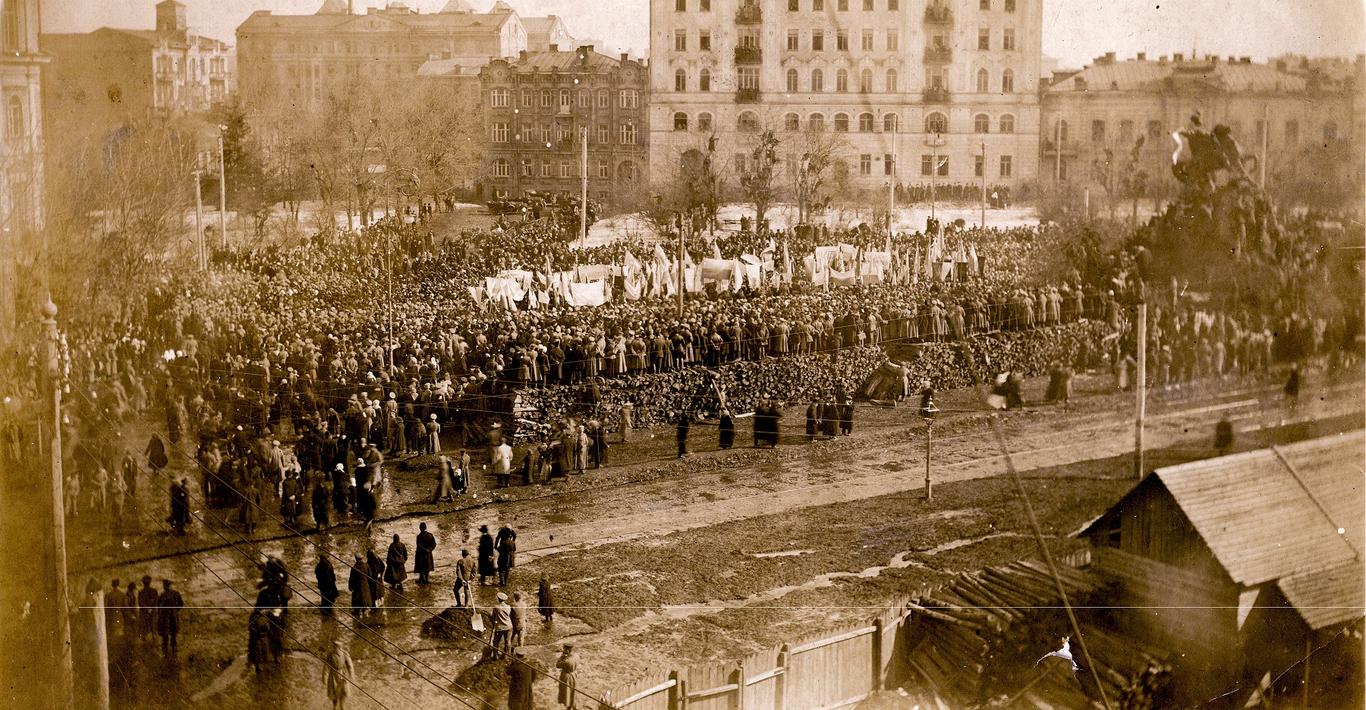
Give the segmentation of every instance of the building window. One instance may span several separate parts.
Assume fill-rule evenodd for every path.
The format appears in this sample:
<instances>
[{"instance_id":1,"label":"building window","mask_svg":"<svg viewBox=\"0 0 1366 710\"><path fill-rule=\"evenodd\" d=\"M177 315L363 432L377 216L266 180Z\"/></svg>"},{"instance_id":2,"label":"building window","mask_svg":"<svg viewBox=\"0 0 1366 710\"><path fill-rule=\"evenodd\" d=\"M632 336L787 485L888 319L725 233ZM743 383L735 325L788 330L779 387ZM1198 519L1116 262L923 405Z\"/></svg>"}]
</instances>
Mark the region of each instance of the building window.
<instances>
[{"instance_id":1,"label":"building window","mask_svg":"<svg viewBox=\"0 0 1366 710\"><path fill-rule=\"evenodd\" d=\"M813 12L824 12L824 0L812 0L812 8L811 8Z\"/></svg>"},{"instance_id":2,"label":"building window","mask_svg":"<svg viewBox=\"0 0 1366 710\"><path fill-rule=\"evenodd\" d=\"M709 12L711 9L711 0L699 0L699 11L704 12Z\"/></svg>"},{"instance_id":3,"label":"building window","mask_svg":"<svg viewBox=\"0 0 1366 710\"><path fill-rule=\"evenodd\" d=\"M529 159L524 158L520 162L520 175L523 177L532 177L532 172L531 163Z\"/></svg>"},{"instance_id":4,"label":"building window","mask_svg":"<svg viewBox=\"0 0 1366 710\"><path fill-rule=\"evenodd\" d=\"M979 30L977 45L977 49L984 51L990 50L990 30L986 28L983 28Z\"/></svg>"},{"instance_id":5,"label":"building window","mask_svg":"<svg viewBox=\"0 0 1366 710\"><path fill-rule=\"evenodd\" d=\"M523 90L521 93L521 106L530 108L534 105L534 101L532 92L528 90Z\"/></svg>"},{"instance_id":6,"label":"building window","mask_svg":"<svg viewBox=\"0 0 1366 710\"><path fill-rule=\"evenodd\" d=\"M635 164L631 161L625 161L618 167L618 178L622 181L630 181L635 179L636 175L636 169Z\"/></svg>"},{"instance_id":7,"label":"building window","mask_svg":"<svg viewBox=\"0 0 1366 710\"><path fill-rule=\"evenodd\" d=\"M737 118L737 129L741 132L758 132L759 128L759 122L756 114L751 111L742 111Z\"/></svg>"},{"instance_id":8,"label":"building window","mask_svg":"<svg viewBox=\"0 0 1366 710\"><path fill-rule=\"evenodd\" d=\"M29 133L25 117L23 102L20 96L12 95L6 99L6 118L7 124L6 129L7 135L11 138L23 138Z\"/></svg>"},{"instance_id":9,"label":"building window","mask_svg":"<svg viewBox=\"0 0 1366 710\"><path fill-rule=\"evenodd\" d=\"M871 154L860 154L860 174L866 176L871 175L871 168L872 158Z\"/></svg>"},{"instance_id":10,"label":"building window","mask_svg":"<svg viewBox=\"0 0 1366 710\"><path fill-rule=\"evenodd\" d=\"M1091 141L1094 143L1101 143L1105 141L1105 136L1106 130L1105 121L1101 120L1093 120L1091 124Z\"/></svg>"},{"instance_id":11,"label":"building window","mask_svg":"<svg viewBox=\"0 0 1366 710\"><path fill-rule=\"evenodd\" d=\"M808 130L814 132L823 132L825 127L824 122L824 115L820 113L811 113L808 118Z\"/></svg>"},{"instance_id":12,"label":"building window","mask_svg":"<svg viewBox=\"0 0 1366 710\"><path fill-rule=\"evenodd\" d=\"M1336 141L1338 137L1338 125L1333 121L1329 121L1324 124L1322 132L1324 142L1329 142Z\"/></svg>"},{"instance_id":13,"label":"building window","mask_svg":"<svg viewBox=\"0 0 1366 710\"><path fill-rule=\"evenodd\" d=\"M4 51L17 52L22 51L20 19L17 0L5 0L3 10L3 16L0 20L3 26L0 30L0 37L3 41L3 47Z\"/></svg>"},{"instance_id":14,"label":"building window","mask_svg":"<svg viewBox=\"0 0 1366 710\"><path fill-rule=\"evenodd\" d=\"M885 82L885 92L894 93L898 91L898 74L895 68L889 68L886 73Z\"/></svg>"},{"instance_id":15,"label":"building window","mask_svg":"<svg viewBox=\"0 0 1366 710\"><path fill-rule=\"evenodd\" d=\"M874 11L874 4L873 0L863 0L862 7L864 12L870 12Z\"/></svg>"},{"instance_id":16,"label":"building window","mask_svg":"<svg viewBox=\"0 0 1366 710\"><path fill-rule=\"evenodd\" d=\"M976 91L979 93L985 93L989 92L989 73L987 69L983 68L978 70L976 74Z\"/></svg>"},{"instance_id":17,"label":"building window","mask_svg":"<svg viewBox=\"0 0 1366 710\"><path fill-rule=\"evenodd\" d=\"M811 76L811 91L816 93L823 92L823 72L819 69L813 69Z\"/></svg>"},{"instance_id":18,"label":"building window","mask_svg":"<svg viewBox=\"0 0 1366 710\"><path fill-rule=\"evenodd\" d=\"M687 34L685 29L677 29L674 33L674 51L683 52L687 51Z\"/></svg>"},{"instance_id":19,"label":"building window","mask_svg":"<svg viewBox=\"0 0 1366 710\"><path fill-rule=\"evenodd\" d=\"M491 106L494 108L506 108L509 104L509 91L504 88L497 88L490 91L491 99Z\"/></svg>"},{"instance_id":20,"label":"building window","mask_svg":"<svg viewBox=\"0 0 1366 710\"><path fill-rule=\"evenodd\" d=\"M866 52L871 52L874 48L874 37L872 29L863 29L861 35L861 49Z\"/></svg>"},{"instance_id":21,"label":"building window","mask_svg":"<svg viewBox=\"0 0 1366 710\"><path fill-rule=\"evenodd\" d=\"M1012 176L1012 157L1008 155L1004 155L1000 157L999 170L999 176L1003 178L1008 178Z\"/></svg>"},{"instance_id":22,"label":"building window","mask_svg":"<svg viewBox=\"0 0 1366 710\"><path fill-rule=\"evenodd\" d=\"M686 0L675 0L675 12L686 12Z\"/></svg>"},{"instance_id":23,"label":"building window","mask_svg":"<svg viewBox=\"0 0 1366 710\"><path fill-rule=\"evenodd\" d=\"M974 177L983 177L985 169L985 159L983 155L979 154L974 156Z\"/></svg>"},{"instance_id":24,"label":"building window","mask_svg":"<svg viewBox=\"0 0 1366 710\"><path fill-rule=\"evenodd\" d=\"M870 113L863 113L859 115L858 124L858 130L862 133L871 133L874 129L874 116Z\"/></svg>"},{"instance_id":25,"label":"building window","mask_svg":"<svg viewBox=\"0 0 1366 710\"><path fill-rule=\"evenodd\" d=\"M837 10L841 12L848 11L848 0L837 0Z\"/></svg>"},{"instance_id":26,"label":"building window","mask_svg":"<svg viewBox=\"0 0 1366 710\"><path fill-rule=\"evenodd\" d=\"M704 92L709 92L711 89L711 75L710 70L703 68L699 74L699 81L698 90Z\"/></svg>"},{"instance_id":27,"label":"building window","mask_svg":"<svg viewBox=\"0 0 1366 710\"><path fill-rule=\"evenodd\" d=\"M789 29L787 33L786 42L786 47L787 51L799 51L799 34L797 29Z\"/></svg>"},{"instance_id":28,"label":"building window","mask_svg":"<svg viewBox=\"0 0 1366 710\"><path fill-rule=\"evenodd\" d=\"M1288 120L1285 125L1285 142L1292 145L1298 142L1298 138L1299 130L1298 121L1294 120Z\"/></svg>"},{"instance_id":29,"label":"building window","mask_svg":"<svg viewBox=\"0 0 1366 710\"><path fill-rule=\"evenodd\" d=\"M799 7L799 0L788 0L787 6L789 12L798 12L800 8Z\"/></svg>"},{"instance_id":30,"label":"building window","mask_svg":"<svg viewBox=\"0 0 1366 710\"><path fill-rule=\"evenodd\" d=\"M872 71L869 69L863 69L860 75L860 93L872 93Z\"/></svg>"},{"instance_id":31,"label":"building window","mask_svg":"<svg viewBox=\"0 0 1366 710\"><path fill-rule=\"evenodd\" d=\"M933 156L928 154L923 154L921 164L921 176L931 176L933 173Z\"/></svg>"},{"instance_id":32,"label":"building window","mask_svg":"<svg viewBox=\"0 0 1366 710\"><path fill-rule=\"evenodd\" d=\"M788 93L793 93L798 92L798 74L797 69L793 68L786 71L786 85Z\"/></svg>"},{"instance_id":33,"label":"building window","mask_svg":"<svg viewBox=\"0 0 1366 710\"><path fill-rule=\"evenodd\" d=\"M889 176L895 175L896 161L895 157L891 154L884 154L883 159L884 171L884 175Z\"/></svg>"},{"instance_id":34,"label":"building window","mask_svg":"<svg viewBox=\"0 0 1366 710\"><path fill-rule=\"evenodd\" d=\"M610 130L608 126L604 124L599 124L596 129L597 137L597 142L600 144L608 144L610 137Z\"/></svg>"},{"instance_id":35,"label":"building window","mask_svg":"<svg viewBox=\"0 0 1366 710\"><path fill-rule=\"evenodd\" d=\"M704 112L698 114L696 122L696 127L699 132L708 132L712 131L713 125L712 113Z\"/></svg>"},{"instance_id":36,"label":"building window","mask_svg":"<svg viewBox=\"0 0 1366 710\"><path fill-rule=\"evenodd\" d=\"M571 170L570 163L566 161L561 161L560 165L559 176L562 178L566 178L571 177Z\"/></svg>"},{"instance_id":37,"label":"building window","mask_svg":"<svg viewBox=\"0 0 1366 710\"><path fill-rule=\"evenodd\" d=\"M836 76L836 91L840 93L844 93L848 91L848 72L844 69L838 69Z\"/></svg>"},{"instance_id":38,"label":"building window","mask_svg":"<svg viewBox=\"0 0 1366 710\"><path fill-rule=\"evenodd\" d=\"M495 177L503 178L510 177L510 164L508 160L504 159L498 159L493 162L493 173Z\"/></svg>"},{"instance_id":39,"label":"building window","mask_svg":"<svg viewBox=\"0 0 1366 710\"><path fill-rule=\"evenodd\" d=\"M932 134L940 134L948 132L948 123L945 115L938 112L933 112L926 117L925 122L925 132Z\"/></svg>"},{"instance_id":40,"label":"building window","mask_svg":"<svg viewBox=\"0 0 1366 710\"><path fill-rule=\"evenodd\" d=\"M823 30L812 30L811 41L811 50L817 52L824 51L824 35Z\"/></svg>"},{"instance_id":41,"label":"building window","mask_svg":"<svg viewBox=\"0 0 1366 710\"><path fill-rule=\"evenodd\" d=\"M1012 69L1005 69L1002 73L1002 93L1012 93L1014 90L1014 74Z\"/></svg>"},{"instance_id":42,"label":"building window","mask_svg":"<svg viewBox=\"0 0 1366 710\"><path fill-rule=\"evenodd\" d=\"M1016 9L1016 0L1004 0L1004 11L1008 13L1013 13Z\"/></svg>"},{"instance_id":43,"label":"building window","mask_svg":"<svg viewBox=\"0 0 1366 710\"><path fill-rule=\"evenodd\" d=\"M683 112L675 112L673 118L673 129L676 131L688 131L688 115Z\"/></svg>"},{"instance_id":44,"label":"building window","mask_svg":"<svg viewBox=\"0 0 1366 710\"><path fill-rule=\"evenodd\" d=\"M620 143L623 145L635 145L637 141L637 128L633 123L627 122L620 125Z\"/></svg>"},{"instance_id":45,"label":"building window","mask_svg":"<svg viewBox=\"0 0 1366 710\"><path fill-rule=\"evenodd\" d=\"M709 30L704 30L699 32L699 50L704 51L711 51L711 34Z\"/></svg>"},{"instance_id":46,"label":"building window","mask_svg":"<svg viewBox=\"0 0 1366 710\"><path fill-rule=\"evenodd\" d=\"M1006 134L1012 134L1015 130L1015 120L1012 114L1004 114L999 120L999 133Z\"/></svg>"},{"instance_id":47,"label":"building window","mask_svg":"<svg viewBox=\"0 0 1366 710\"><path fill-rule=\"evenodd\" d=\"M571 106L571 95L569 90L561 90L559 93L559 107L563 110L568 110Z\"/></svg>"},{"instance_id":48,"label":"building window","mask_svg":"<svg viewBox=\"0 0 1366 710\"><path fill-rule=\"evenodd\" d=\"M887 0L887 7L888 11L894 12L899 10L899 0Z\"/></svg>"},{"instance_id":49,"label":"building window","mask_svg":"<svg viewBox=\"0 0 1366 710\"><path fill-rule=\"evenodd\" d=\"M740 67L738 70L738 87L742 90L758 90L758 75L757 68L753 67Z\"/></svg>"},{"instance_id":50,"label":"building window","mask_svg":"<svg viewBox=\"0 0 1366 710\"><path fill-rule=\"evenodd\" d=\"M798 131L800 127L800 120L798 114L794 113L787 113L784 118L784 128L786 131L793 132Z\"/></svg>"},{"instance_id":51,"label":"building window","mask_svg":"<svg viewBox=\"0 0 1366 710\"><path fill-rule=\"evenodd\" d=\"M540 177L546 178L551 177L552 173L552 164L548 161L542 161L540 165Z\"/></svg>"},{"instance_id":52,"label":"building window","mask_svg":"<svg viewBox=\"0 0 1366 710\"><path fill-rule=\"evenodd\" d=\"M836 33L837 47L836 45L837 51L843 52L847 52L849 48L848 35L847 30L839 29Z\"/></svg>"},{"instance_id":53,"label":"building window","mask_svg":"<svg viewBox=\"0 0 1366 710\"><path fill-rule=\"evenodd\" d=\"M1015 40L1015 30L1012 28L1006 28L1003 30L1002 49L1005 51L1015 51L1016 47Z\"/></svg>"},{"instance_id":54,"label":"building window","mask_svg":"<svg viewBox=\"0 0 1366 710\"><path fill-rule=\"evenodd\" d=\"M978 134L985 134L989 133L990 120L987 114L982 113L974 116L974 132Z\"/></svg>"},{"instance_id":55,"label":"building window","mask_svg":"<svg viewBox=\"0 0 1366 710\"><path fill-rule=\"evenodd\" d=\"M610 94L607 90L598 91L597 98L597 107L605 109L610 107Z\"/></svg>"},{"instance_id":56,"label":"building window","mask_svg":"<svg viewBox=\"0 0 1366 710\"><path fill-rule=\"evenodd\" d=\"M685 92L687 89L687 82L686 71L682 69L678 69L675 73L674 91L679 92Z\"/></svg>"},{"instance_id":57,"label":"building window","mask_svg":"<svg viewBox=\"0 0 1366 710\"><path fill-rule=\"evenodd\" d=\"M847 114L843 113L837 113L834 117L834 132L847 133L849 129L849 118Z\"/></svg>"},{"instance_id":58,"label":"building window","mask_svg":"<svg viewBox=\"0 0 1366 710\"><path fill-rule=\"evenodd\" d=\"M638 91L631 89L624 89L619 92L619 104L621 108L630 109L634 109L638 108Z\"/></svg>"},{"instance_id":59,"label":"building window","mask_svg":"<svg viewBox=\"0 0 1366 710\"><path fill-rule=\"evenodd\" d=\"M1127 143L1132 139L1134 126L1133 121L1128 119L1124 119L1120 121L1119 136L1120 140Z\"/></svg>"},{"instance_id":60,"label":"building window","mask_svg":"<svg viewBox=\"0 0 1366 710\"><path fill-rule=\"evenodd\" d=\"M550 90L542 90L540 93L540 108L550 108L552 105L552 96Z\"/></svg>"},{"instance_id":61,"label":"building window","mask_svg":"<svg viewBox=\"0 0 1366 710\"><path fill-rule=\"evenodd\" d=\"M891 113L883 115L883 131L887 133L893 133L897 131L899 122L897 114Z\"/></svg>"},{"instance_id":62,"label":"building window","mask_svg":"<svg viewBox=\"0 0 1366 710\"><path fill-rule=\"evenodd\" d=\"M606 159L600 158L597 163L597 177L601 179L610 179L610 168L609 163Z\"/></svg>"},{"instance_id":63,"label":"building window","mask_svg":"<svg viewBox=\"0 0 1366 710\"><path fill-rule=\"evenodd\" d=\"M979 10L984 11L991 11L991 0L979 0Z\"/></svg>"},{"instance_id":64,"label":"building window","mask_svg":"<svg viewBox=\"0 0 1366 710\"><path fill-rule=\"evenodd\" d=\"M895 30L888 30L886 34L885 43L885 51L890 52L894 52L899 51L899 33Z\"/></svg>"},{"instance_id":65,"label":"building window","mask_svg":"<svg viewBox=\"0 0 1366 710\"><path fill-rule=\"evenodd\" d=\"M496 143L504 143L508 142L509 136L509 125L505 122L497 122L492 125L492 141Z\"/></svg>"}]
</instances>

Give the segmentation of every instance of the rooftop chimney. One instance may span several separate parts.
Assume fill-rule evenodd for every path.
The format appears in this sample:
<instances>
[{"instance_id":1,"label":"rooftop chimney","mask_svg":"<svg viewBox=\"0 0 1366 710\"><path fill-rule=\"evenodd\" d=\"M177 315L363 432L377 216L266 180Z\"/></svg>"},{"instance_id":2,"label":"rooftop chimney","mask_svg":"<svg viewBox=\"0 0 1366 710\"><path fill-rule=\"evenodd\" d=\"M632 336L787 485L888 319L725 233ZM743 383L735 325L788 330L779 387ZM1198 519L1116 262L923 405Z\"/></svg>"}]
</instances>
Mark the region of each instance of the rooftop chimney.
<instances>
[{"instance_id":1,"label":"rooftop chimney","mask_svg":"<svg viewBox=\"0 0 1366 710\"><path fill-rule=\"evenodd\" d=\"M1184 55L1181 53L1174 53L1173 57L1173 61L1179 63L1184 61Z\"/></svg>"},{"instance_id":2,"label":"rooftop chimney","mask_svg":"<svg viewBox=\"0 0 1366 710\"><path fill-rule=\"evenodd\" d=\"M1146 52L1138 52L1136 56L1136 61L1146 61Z\"/></svg>"},{"instance_id":3,"label":"rooftop chimney","mask_svg":"<svg viewBox=\"0 0 1366 710\"><path fill-rule=\"evenodd\" d=\"M559 48L558 44L552 43L550 44L549 45L549 51L553 53L554 52L558 52Z\"/></svg>"},{"instance_id":4,"label":"rooftop chimney","mask_svg":"<svg viewBox=\"0 0 1366 710\"><path fill-rule=\"evenodd\" d=\"M1114 63L1116 56L1116 52L1108 52L1104 55L1107 63Z\"/></svg>"},{"instance_id":5,"label":"rooftop chimney","mask_svg":"<svg viewBox=\"0 0 1366 710\"><path fill-rule=\"evenodd\" d=\"M1165 64L1169 61L1167 55L1160 55L1158 60L1160 64Z\"/></svg>"},{"instance_id":6,"label":"rooftop chimney","mask_svg":"<svg viewBox=\"0 0 1366 710\"><path fill-rule=\"evenodd\" d=\"M624 62L628 61L630 55L626 52L621 52L620 55L620 62Z\"/></svg>"},{"instance_id":7,"label":"rooftop chimney","mask_svg":"<svg viewBox=\"0 0 1366 710\"><path fill-rule=\"evenodd\" d=\"M524 61L527 59L528 54L528 50L524 49L519 51L519 60Z\"/></svg>"}]
</instances>

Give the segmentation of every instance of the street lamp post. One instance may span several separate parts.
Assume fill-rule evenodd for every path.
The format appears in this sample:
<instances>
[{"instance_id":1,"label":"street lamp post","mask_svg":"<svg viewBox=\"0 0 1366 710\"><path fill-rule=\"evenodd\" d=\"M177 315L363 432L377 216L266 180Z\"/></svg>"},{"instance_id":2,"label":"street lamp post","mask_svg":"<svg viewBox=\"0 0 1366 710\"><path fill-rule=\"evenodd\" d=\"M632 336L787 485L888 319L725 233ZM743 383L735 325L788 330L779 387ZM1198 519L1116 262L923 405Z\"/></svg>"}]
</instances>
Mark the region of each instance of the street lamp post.
<instances>
[{"instance_id":1,"label":"street lamp post","mask_svg":"<svg viewBox=\"0 0 1366 710\"><path fill-rule=\"evenodd\" d=\"M934 390L928 386L923 389L921 394L920 415L926 424L925 475L924 481L925 487L925 500L932 501L931 461L932 449L932 429L935 416L939 411L933 400Z\"/></svg>"}]
</instances>

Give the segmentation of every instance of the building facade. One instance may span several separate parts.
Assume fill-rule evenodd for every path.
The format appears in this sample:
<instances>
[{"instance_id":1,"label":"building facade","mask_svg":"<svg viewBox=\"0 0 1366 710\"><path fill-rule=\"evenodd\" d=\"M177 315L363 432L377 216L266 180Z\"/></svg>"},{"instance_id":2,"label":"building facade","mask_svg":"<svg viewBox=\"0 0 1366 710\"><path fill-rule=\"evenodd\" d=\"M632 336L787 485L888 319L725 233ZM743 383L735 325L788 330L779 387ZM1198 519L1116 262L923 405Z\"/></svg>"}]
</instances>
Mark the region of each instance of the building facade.
<instances>
[{"instance_id":1,"label":"building facade","mask_svg":"<svg viewBox=\"0 0 1366 710\"><path fill-rule=\"evenodd\" d=\"M44 51L53 57L44 88L50 131L77 131L79 135L110 130L133 117L153 112L171 114L194 114L207 112L213 105L226 99L234 91L235 61L231 46L219 40L198 36L189 30L185 6L175 0L164 0L156 5L156 26L153 31L104 28L81 34L44 34L41 39Z\"/></svg>"},{"instance_id":2,"label":"building facade","mask_svg":"<svg viewBox=\"0 0 1366 710\"><path fill-rule=\"evenodd\" d=\"M487 13L474 12L464 0L452 0L436 13L420 13L397 1L380 8L367 8L363 14L356 14L354 4L336 0L328 0L312 15L280 15L257 10L237 28L238 65L243 97L251 104L265 104L274 101L293 107L321 108L329 95L337 94L358 83L396 83L415 79L423 65L432 60L486 63L489 59L513 57L543 41L548 44L558 37L570 38L559 17L521 18L506 2L496 2Z\"/></svg>"},{"instance_id":3,"label":"building facade","mask_svg":"<svg viewBox=\"0 0 1366 710\"><path fill-rule=\"evenodd\" d=\"M1038 153L1038 78L1041 59L1042 9L1041 0L651 0L651 162L656 180L665 179L681 153L699 145L698 135L717 135L717 143L741 160L750 136L770 127L793 153L814 134L834 134L840 166L860 188L886 188L889 182L908 185L932 182L1015 184L1035 178Z\"/></svg>"},{"instance_id":4,"label":"building facade","mask_svg":"<svg viewBox=\"0 0 1366 710\"><path fill-rule=\"evenodd\" d=\"M1175 145L1170 133L1185 128L1196 111L1207 131L1218 124L1228 125L1244 154L1256 157L1247 163L1255 181L1265 179L1270 187L1314 173L1340 184L1362 185L1362 146L1366 139L1366 118L1361 109L1362 61L1339 63L1351 69L1333 74L1303 71L1301 65L1281 60L1268 64L1253 63L1248 57L1190 59L1180 54L1150 58L1141 53L1131 60L1117 60L1111 52L1080 71L1057 74L1043 94L1040 154L1042 181L1095 187L1104 195L1107 181L1116 192L1122 191L1120 176L1140 168L1151 177L1146 192L1160 193L1173 187L1169 163Z\"/></svg>"},{"instance_id":5,"label":"building facade","mask_svg":"<svg viewBox=\"0 0 1366 710\"><path fill-rule=\"evenodd\" d=\"M493 60L480 73L487 144L482 175L486 198L517 197L529 190L578 196L581 188L582 138L587 133L589 198L605 202L637 185L647 175L649 130L648 117L648 66L623 54L613 59L585 45L576 50L552 46L549 52L523 52L515 61Z\"/></svg>"},{"instance_id":6,"label":"building facade","mask_svg":"<svg viewBox=\"0 0 1366 710\"><path fill-rule=\"evenodd\" d=\"M39 0L6 0L0 10L0 100L4 103L0 116L0 149L4 164L0 168L0 331L13 334L19 274L33 252L33 235L43 226L44 164L41 79L48 57L39 51Z\"/></svg>"}]
</instances>

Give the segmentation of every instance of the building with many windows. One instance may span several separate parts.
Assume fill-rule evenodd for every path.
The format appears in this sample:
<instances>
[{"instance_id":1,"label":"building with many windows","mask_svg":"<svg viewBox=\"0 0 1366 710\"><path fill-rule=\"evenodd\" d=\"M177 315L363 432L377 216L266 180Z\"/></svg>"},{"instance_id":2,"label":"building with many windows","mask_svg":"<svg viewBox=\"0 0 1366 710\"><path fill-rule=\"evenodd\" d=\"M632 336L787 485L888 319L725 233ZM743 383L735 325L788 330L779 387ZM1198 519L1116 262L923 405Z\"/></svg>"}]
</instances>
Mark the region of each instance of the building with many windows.
<instances>
[{"instance_id":1,"label":"building with many windows","mask_svg":"<svg viewBox=\"0 0 1366 710\"><path fill-rule=\"evenodd\" d=\"M1123 176L1141 169L1153 178L1145 190L1153 197L1172 187L1169 161L1175 145L1170 133L1185 128L1197 111L1206 130L1225 123L1245 154L1255 157L1247 162L1254 179L1263 180L1262 162L1269 187L1286 181L1324 179L1331 183L1354 185L1358 195L1362 184L1363 146L1366 142L1366 116L1361 109L1364 60L1333 63L1339 72L1312 71L1309 64L1282 60L1267 64L1255 63L1248 57L1188 58L1181 54L1151 58L1141 53L1131 60L1119 60L1110 52L1080 71L1058 73L1042 95L1041 181L1096 187L1097 198L1111 189L1122 192Z\"/></svg>"},{"instance_id":2,"label":"building with many windows","mask_svg":"<svg viewBox=\"0 0 1366 710\"><path fill-rule=\"evenodd\" d=\"M452 0L436 13L420 13L397 1L384 6L367 8L363 14L356 14L354 4L336 0L326 0L317 12L310 15L281 15L257 10L237 28L238 64L243 96L250 103L282 102L292 106L321 107L330 94L341 92L359 82L390 83L412 80L426 62L433 60L464 63L517 56L524 49L545 49L557 38L573 42L559 17L521 18L506 2L496 2L487 13L474 12L464 0ZM428 73L444 70L429 68Z\"/></svg>"},{"instance_id":3,"label":"building with many windows","mask_svg":"<svg viewBox=\"0 0 1366 710\"><path fill-rule=\"evenodd\" d=\"M706 142L698 137L716 134L720 146L741 163L750 136L771 127L792 156L817 133L838 141L837 169L846 172L860 188L884 188L891 182L909 185L938 182L1013 184L1035 178L1038 155L1038 108L1042 17L1040 0L651 0L651 164L659 181L681 154Z\"/></svg>"},{"instance_id":4,"label":"building with many windows","mask_svg":"<svg viewBox=\"0 0 1366 710\"><path fill-rule=\"evenodd\" d=\"M618 59L597 52L587 44L575 50L552 46L546 52L523 52L516 60L493 60L480 74L487 143L482 181L486 197L514 197L532 191L578 195L581 187L582 140L587 136L589 198L607 202L623 188L633 188L647 172L649 135L647 107L648 87L647 65L622 54Z\"/></svg>"},{"instance_id":5,"label":"building with many windows","mask_svg":"<svg viewBox=\"0 0 1366 710\"><path fill-rule=\"evenodd\" d=\"M14 334L19 275L33 253L31 236L41 229L43 221L44 178L41 75L49 58L39 51L38 32L39 0L5 0L0 11L0 117L0 211L0 333Z\"/></svg>"},{"instance_id":6,"label":"building with many windows","mask_svg":"<svg viewBox=\"0 0 1366 710\"><path fill-rule=\"evenodd\" d=\"M178 113L202 113L234 91L235 62L231 47L224 41L198 36L189 29L185 5L175 0L164 0L156 5L156 25L154 30L101 28L85 34L45 34L40 38L44 52L53 56L44 87L50 131L75 131L78 135L106 132L131 118L153 112Z\"/></svg>"}]
</instances>

